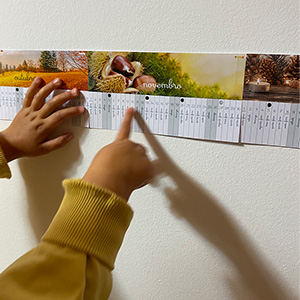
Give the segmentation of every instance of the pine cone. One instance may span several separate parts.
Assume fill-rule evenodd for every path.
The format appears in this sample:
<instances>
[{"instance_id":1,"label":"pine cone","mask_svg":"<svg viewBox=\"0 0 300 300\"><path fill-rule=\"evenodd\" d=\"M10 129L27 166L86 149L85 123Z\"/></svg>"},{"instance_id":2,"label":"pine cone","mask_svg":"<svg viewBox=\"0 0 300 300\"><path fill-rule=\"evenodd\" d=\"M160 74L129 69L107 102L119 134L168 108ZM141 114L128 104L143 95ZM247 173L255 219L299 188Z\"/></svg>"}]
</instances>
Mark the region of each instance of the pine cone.
<instances>
[{"instance_id":1,"label":"pine cone","mask_svg":"<svg viewBox=\"0 0 300 300\"><path fill-rule=\"evenodd\" d=\"M299 89L300 87L300 81L298 80L292 80L289 84L290 87Z\"/></svg>"},{"instance_id":2,"label":"pine cone","mask_svg":"<svg viewBox=\"0 0 300 300\"><path fill-rule=\"evenodd\" d=\"M259 72L262 77L263 78L268 82L272 84L276 84L277 80L277 76L278 76L275 64L272 59L268 58L266 58L261 61L259 69Z\"/></svg>"},{"instance_id":3,"label":"pine cone","mask_svg":"<svg viewBox=\"0 0 300 300\"><path fill-rule=\"evenodd\" d=\"M257 80L259 71L260 59L260 55L258 54L248 54L246 58L246 63L245 78L245 82L247 85L250 81Z\"/></svg>"},{"instance_id":4,"label":"pine cone","mask_svg":"<svg viewBox=\"0 0 300 300\"><path fill-rule=\"evenodd\" d=\"M262 55L261 65L260 63L259 71L262 77L263 78L268 82L275 85L281 85L285 84L286 78L284 69L289 65L289 61L290 57L289 55L264 55L263 57Z\"/></svg>"},{"instance_id":5,"label":"pine cone","mask_svg":"<svg viewBox=\"0 0 300 300\"><path fill-rule=\"evenodd\" d=\"M300 56L298 55L293 55L290 60L290 64L284 69L285 76L287 80L299 80L300 70Z\"/></svg>"}]
</instances>

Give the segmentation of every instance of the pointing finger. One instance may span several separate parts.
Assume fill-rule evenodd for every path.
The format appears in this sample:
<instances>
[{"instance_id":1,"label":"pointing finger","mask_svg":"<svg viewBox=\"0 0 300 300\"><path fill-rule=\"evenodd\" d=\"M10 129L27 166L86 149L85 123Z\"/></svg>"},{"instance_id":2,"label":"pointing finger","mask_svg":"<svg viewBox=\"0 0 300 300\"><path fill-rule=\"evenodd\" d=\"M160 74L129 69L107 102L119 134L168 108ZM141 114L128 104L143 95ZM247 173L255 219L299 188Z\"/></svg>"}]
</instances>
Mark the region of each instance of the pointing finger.
<instances>
[{"instance_id":1,"label":"pointing finger","mask_svg":"<svg viewBox=\"0 0 300 300\"><path fill-rule=\"evenodd\" d=\"M135 112L133 108L128 108L127 110L124 118L119 131L117 135L116 140L121 140L128 139L130 135L131 129L131 124L133 116Z\"/></svg>"}]
</instances>

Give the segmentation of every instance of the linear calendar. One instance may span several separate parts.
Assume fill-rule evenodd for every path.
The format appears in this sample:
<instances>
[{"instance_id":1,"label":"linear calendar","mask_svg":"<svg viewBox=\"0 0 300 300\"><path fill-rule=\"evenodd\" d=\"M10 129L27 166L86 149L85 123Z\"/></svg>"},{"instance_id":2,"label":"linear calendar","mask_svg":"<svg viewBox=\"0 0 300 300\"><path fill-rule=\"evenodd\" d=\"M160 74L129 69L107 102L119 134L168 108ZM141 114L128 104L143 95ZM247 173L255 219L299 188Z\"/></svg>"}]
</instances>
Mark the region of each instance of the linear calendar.
<instances>
[{"instance_id":1,"label":"linear calendar","mask_svg":"<svg viewBox=\"0 0 300 300\"><path fill-rule=\"evenodd\" d=\"M300 124L300 107L299 103L264 102L254 101L244 101L242 107L241 139L241 143L246 143L270 145L282 146L299 148Z\"/></svg>"},{"instance_id":2,"label":"linear calendar","mask_svg":"<svg viewBox=\"0 0 300 300\"><path fill-rule=\"evenodd\" d=\"M127 94L126 95L118 94L101 93L82 91L79 97L67 104L68 106L75 105L81 105L85 106L87 113L81 116L74 117L72 121L72 125L93 128L118 130L127 108L134 107L141 115L151 131L156 134L221 141L238 142L240 128L241 106L241 101L231 100L184 98L160 96L150 96ZM3 119L12 120L21 107L27 88L1 87L0 90L0 117ZM142 132L135 123L133 131ZM61 90L54 93L55 94L64 92ZM52 93L48 98L53 97Z\"/></svg>"},{"instance_id":3,"label":"linear calendar","mask_svg":"<svg viewBox=\"0 0 300 300\"><path fill-rule=\"evenodd\" d=\"M267 145L300 148L299 55L233 54L161 53L139 52L67 51L6 51L2 50L0 54L0 119L12 120L20 109L28 87L36 76L41 77L46 83L58 77L63 80L62 88L49 95L48 99L65 90L76 87L80 90L80 95L65 105L68 106L82 105L87 109L84 115L75 117L70 121L70 125L103 129L118 130L127 108L134 107L140 114L151 131L155 134L206 140ZM135 123L132 129L137 132L144 131Z\"/></svg>"}]
</instances>

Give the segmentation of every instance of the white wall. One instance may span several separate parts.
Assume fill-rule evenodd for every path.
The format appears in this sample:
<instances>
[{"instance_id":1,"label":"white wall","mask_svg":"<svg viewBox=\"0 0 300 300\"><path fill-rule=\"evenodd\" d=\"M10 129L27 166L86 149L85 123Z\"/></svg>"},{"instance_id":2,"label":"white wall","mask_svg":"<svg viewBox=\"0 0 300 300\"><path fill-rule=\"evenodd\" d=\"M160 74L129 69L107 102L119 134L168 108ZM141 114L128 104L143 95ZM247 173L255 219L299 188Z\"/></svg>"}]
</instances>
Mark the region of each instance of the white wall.
<instances>
[{"instance_id":1,"label":"white wall","mask_svg":"<svg viewBox=\"0 0 300 300\"><path fill-rule=\"evenodd\" d=\"M161 155L160 160L169 176L157 181L156 186L149 186L133 194L130 203L135 211L135 216L117 259L111 300L170 299L174 300L283 299L299 299L299 150L268 146L240 145L167 137L156 137L170 158L177 164L178 168ZM114 1L92 0L88 1L70 0L63 1L1 0L1 49L27 49L124 50L190 52L235 52L300 53L299 34L299 2L294 0L257 1L223 0L208 1L200 0L151 0ZM1 180L0 221L0 271L5 268L23 253L35 246L48 225L58 206L63 193L60 183L65 176L78 177L83 175L94 155L99 148L112 141L115 135L113 131L72 128L77 137L64 149L44 157L22 160L11 164L13 175L11 180ZM152 158L156 157L142 134L133 134L133 140L147 144ZM0 126L3 130L10 122L0 121ZM255 296L254 290L260 291Z\"/></svg>"}]
</instances>

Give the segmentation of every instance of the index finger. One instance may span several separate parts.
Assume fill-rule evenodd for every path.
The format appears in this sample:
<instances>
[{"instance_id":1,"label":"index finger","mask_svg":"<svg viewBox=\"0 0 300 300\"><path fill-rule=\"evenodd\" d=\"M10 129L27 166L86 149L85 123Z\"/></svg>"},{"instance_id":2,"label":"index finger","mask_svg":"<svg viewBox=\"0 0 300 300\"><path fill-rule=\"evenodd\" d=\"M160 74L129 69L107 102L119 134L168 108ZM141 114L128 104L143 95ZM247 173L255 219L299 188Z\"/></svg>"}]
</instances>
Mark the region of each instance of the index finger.
<instances>
[{"instance_id":1,"label":"index finger","mask_svg":"<svg viewBox=\"0 0 300 300\"><path fill-rule=\"evenodd\" d=\"M125 114L125 116L122 123L119 131L117 135L116 140L121 140L128 139L130 135L131 129L131 124L133 116L135 112L133 108L128 108Z\"/></svg>"}]
</instances>

